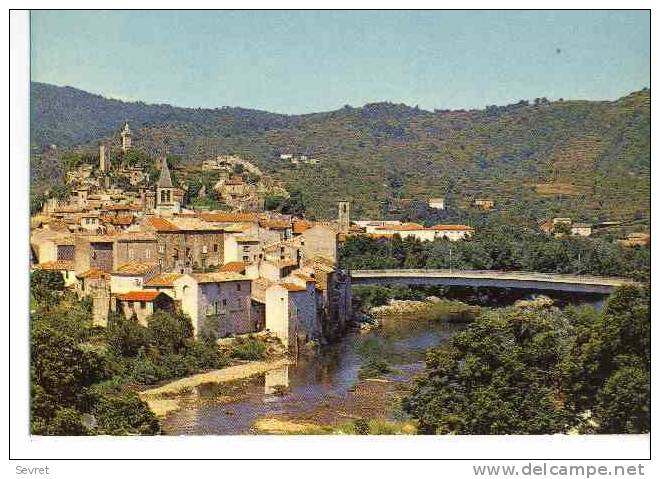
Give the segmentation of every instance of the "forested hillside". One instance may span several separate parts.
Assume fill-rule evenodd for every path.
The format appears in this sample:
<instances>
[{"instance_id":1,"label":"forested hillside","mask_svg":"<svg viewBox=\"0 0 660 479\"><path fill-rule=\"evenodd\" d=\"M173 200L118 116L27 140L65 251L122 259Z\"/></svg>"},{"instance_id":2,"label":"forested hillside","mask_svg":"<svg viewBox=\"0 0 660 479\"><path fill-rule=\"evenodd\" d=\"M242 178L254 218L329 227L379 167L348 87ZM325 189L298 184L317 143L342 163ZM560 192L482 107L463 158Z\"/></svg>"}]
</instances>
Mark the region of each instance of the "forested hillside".
<instances>
[{"instance_id":1,"label":"forested hillside","mask_svg":"<svg viewBox=\"0 0 660 479\"><path fill-rule=\"evenodd\" d=\"M465 207L476 197L493 198L498 208L541 217L560 214L587 221L620 220L647 223L650 213L650 91L645 89L612 102L535 100L471 111L427 111L399 104L378 103L356 108L348 106L333 112L289 116L236 108L192 109L111 100L74 89L34 83L32 87L32 179L36 191L61 178L62 169L58 159L70 147L94 148L97 140L114 137L126 119L135 132L135 146L152 154L179 155L184 162L196 162L219 154L238 153L285 182L289 191L300 190L308 213L319 218L333 216L336 200L351 199L355 216L380 217L386 213L411 207L409 201L444 195L451 207ZM292 165L279 159L279 153L308 154L321 161L319 165ZM56 151L42 148L48 144L58 144Z\"/></svg>"}]
</instances>

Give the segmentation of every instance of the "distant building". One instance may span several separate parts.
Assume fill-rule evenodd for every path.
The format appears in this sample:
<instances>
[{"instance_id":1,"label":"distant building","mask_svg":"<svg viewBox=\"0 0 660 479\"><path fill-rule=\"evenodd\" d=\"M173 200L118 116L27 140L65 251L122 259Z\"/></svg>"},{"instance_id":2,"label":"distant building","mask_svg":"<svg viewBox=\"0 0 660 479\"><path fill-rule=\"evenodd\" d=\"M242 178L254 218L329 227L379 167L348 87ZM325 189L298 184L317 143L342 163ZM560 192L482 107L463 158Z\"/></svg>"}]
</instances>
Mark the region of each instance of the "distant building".
<instances>
[{"instance_id":1,"label":"distant building","mask_svg":"<svg viewBox=\"0 0 660 479\"><path fill-rule=\"evenodd\" d=\"M440 210L444 210L445 209L445 205L444 198L433 198L429 199L428 204L429 208Z\"/></svg>"},{"instance_id":2,"label":"distant building","mask_svg":"<svg viewBox=\"0 0 660 479\"><path fill-rule=\"evenodd\" d=\"M125 122L125 124L121 132L122 144L122 150L123 152L127 152L132 146L132 135L128 122Z\"/></svg>"},{"instance_id":3,"label":"distant building","mask_svg":"<svg viewBox=\"0 0 660 479\"><path fill-rule=\"evenodd\" d=\"M338 201L338 221L341 232L346 233L349 231L350 225L350 203L347 201Z\"/></svg>"},{"instance_id":4,"label":"distant building","mask_svg":"<svg viewBox=\"0 0 660 479\"><path fill-rule=\"evenodd\" d=\"M591 236L592 232L592 225L584 223L573 223L571 226L571 235L576 236L580 236L587 237Z\"/></svg>"},{"instance_id":5,"label":"distant building","mask_svg":"<svg viewBox=\"0 0 660 479\"><path fill-rule=\"evenodd\" d=\"M493 209L495 205L494 200L490 199L475 199L473 205L474 203L474 206L482 210L488 210Z\"/></svg>"}]
</instances>

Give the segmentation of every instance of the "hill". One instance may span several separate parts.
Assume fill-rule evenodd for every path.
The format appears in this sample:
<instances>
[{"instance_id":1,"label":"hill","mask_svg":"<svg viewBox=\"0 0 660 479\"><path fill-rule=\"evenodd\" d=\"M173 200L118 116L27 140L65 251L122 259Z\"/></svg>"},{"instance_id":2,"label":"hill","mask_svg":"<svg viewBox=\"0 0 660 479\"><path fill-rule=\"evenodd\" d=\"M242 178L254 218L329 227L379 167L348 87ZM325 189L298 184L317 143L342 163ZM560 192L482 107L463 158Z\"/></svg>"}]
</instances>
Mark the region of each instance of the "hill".
<instances>
[{"instance_id":1,"label":"hill","mask_svg":"<svg viewBox=\"0 0 660 479\"><path fill-rule=\"evenodd\" d=\"M356 216L380 217L387 212L410 207L410 200L422 200L431 196L445 196L453 206L466 206L476 197L494 198L499 209L542 217L555 214L568 215L581 220L621 220L648 223L650 212L650 92L647 88L614 101L548 101L544 99L471 111L427 111L400 104L376 103L357 108L349 106L330 112L288 116L238 108L194 109L112 100L71 88L34 83L32 89L33 184L37 188L62 175L57 160L62 151L75 146L92 149L98 139L114 137L124 120L129 120L135 132L135 146L153 154L179 155L184 162L196 162L221 154L239 154L286 183L288 191L300 190L309 212L318 217L332 217L336 200L351 199ZM319 159L320 165L292 165L279 159L280 153L307 154ZM57 143L59 154L42 154L41 145Z\"/></svg>"}]
</instances>

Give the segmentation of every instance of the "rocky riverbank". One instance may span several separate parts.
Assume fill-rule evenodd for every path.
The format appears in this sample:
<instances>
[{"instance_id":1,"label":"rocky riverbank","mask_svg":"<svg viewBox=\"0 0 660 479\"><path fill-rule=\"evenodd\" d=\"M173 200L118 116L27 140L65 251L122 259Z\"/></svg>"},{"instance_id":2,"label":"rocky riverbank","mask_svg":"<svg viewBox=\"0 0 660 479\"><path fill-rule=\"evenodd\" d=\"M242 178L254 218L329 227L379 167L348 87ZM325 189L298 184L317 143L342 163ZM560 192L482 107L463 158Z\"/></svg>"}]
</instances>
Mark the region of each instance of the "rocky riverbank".
<instances>
[{"instance_id":1,"label":"rocky riverbank","mask_svg":"<svg viewBox=\"0 0 660 479\"><path fill-rule=\"evenodd\" d=\"M427 318L432 319L444 319L450 322L470 322L480 314L481 308L477 306L473 306L457 301L444 300L436 297L427 297L424 301L406 300L390 300L388 304L371 308L368 313L370 317L378 319L397 317L409 317L422 315Z\"/></svg>"}]
</instances>

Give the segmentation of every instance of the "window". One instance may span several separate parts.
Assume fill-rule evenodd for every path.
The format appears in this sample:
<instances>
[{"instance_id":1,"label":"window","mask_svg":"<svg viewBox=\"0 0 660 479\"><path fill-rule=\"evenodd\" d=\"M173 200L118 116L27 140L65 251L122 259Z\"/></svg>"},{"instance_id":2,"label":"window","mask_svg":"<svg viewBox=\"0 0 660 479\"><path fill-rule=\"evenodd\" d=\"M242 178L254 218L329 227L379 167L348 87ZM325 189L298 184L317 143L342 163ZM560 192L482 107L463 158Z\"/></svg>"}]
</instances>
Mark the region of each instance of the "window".
<instances>
[{"instance_id":1,"label":"window","mask_svg":"<svg viewBox=\"0 0 660 479\"><path fill-rule=\"evenodd\" d=\"M243 261L245 262L249 262L249 256L245 255L244 257L243 255Z\"/></svg>"},{"instance_id":2,"label":"window","mask_svg":"<svg viewBox=\"0 0 660 479\"><path fill-rule=\"evenodd\" d=\"M203 254L207 254L208 252L207 246L205 245L203 245L202 248L202 252Z\"/></svg>"},{"instance_id":3,"label":"window","mask_svg":"<svg viewBox=\"0 0 660 479\"><path fill-rule=\"evenodd\" d=\"M245 245L243 247L243 251L245 252L249 251L249 246Z\"/></svg>"},{"instance_id":4,"label":"window","mask_svg":"<svg viewBox=\"0 0 660 479\"><path fill-rule=\"evenodd\" d=\"M227 300L225 299L223 299L222 302L223 307L225 307L227 303Z\"/></svg>"},{"instance_id":5,"label":"window","mask_svg":"<svg viewBox=\"0 0 660 479\"><path fill-rule=\"evenodd\" d=\"M144 301L140 301L140 306L143 310L144 309L146 308L146 302Z\"/></svg>"},{"instance_id":6,"label":"window","mask_svg":"<svg viewBox=\"0 0 660 479\"><path fill-rule=\"evenodd\" d=\"M137 277L134 281L135 285L140 286L141 284L141 280L138 278Z\"/></svg>"},{"instance_id":7,"label":"window","mask_svg":"<svg viewBox=\"0 0 660 479\"><path fill-rule=\"evenodd\" d=\"M162 254L165 250L164 245L159 245L158 248L158 252Z\"/></svg>"},{"instance_id":8,"label":"window","mask_svg":"<svg viewBox=\"0 0 660 479\"><path fill-rule=\"evenodd\" d=\"M186 254L186 256L190 256L191 252L191 249L187 247L185 250Z\"/></svg>"},{"instance_id":9,"label":"window","mask_svg":"<svg viewBox=\"0 0 660 479\"><path fill-rule=\"evenodd\" d=\"M214 252L218 252L218 244L214 244L213 246L213 250Z\"/></svg>"},{"instance_id":10,"label":"window","mask_svg":"<svg viewBox=\"0 0 660 479\"><path fill-rule=\"evenodd\" d=\"M129 249L128 252L128 257L130 260L134 259L134 251L131 249Z\"/></svg>"},{"instance_id":11,"label":"window","mask_svg":"<svg viewBox=\"0 0 660 479\"><path fill-rule=\"evenodd\" d=\"M147 249L146 251L145 249L145 259L150 259L151 255L151 251Z\"/></svg>"},{"instance_id":12,"label":"window","mask_svg":"<svg viewBox=\"0 0 660 479\"><path fill-rule=\"evenodd\" d=\"M241 284L239 283L237 283L237 291L241 291Z\"/></svg>"}]
</instances>

